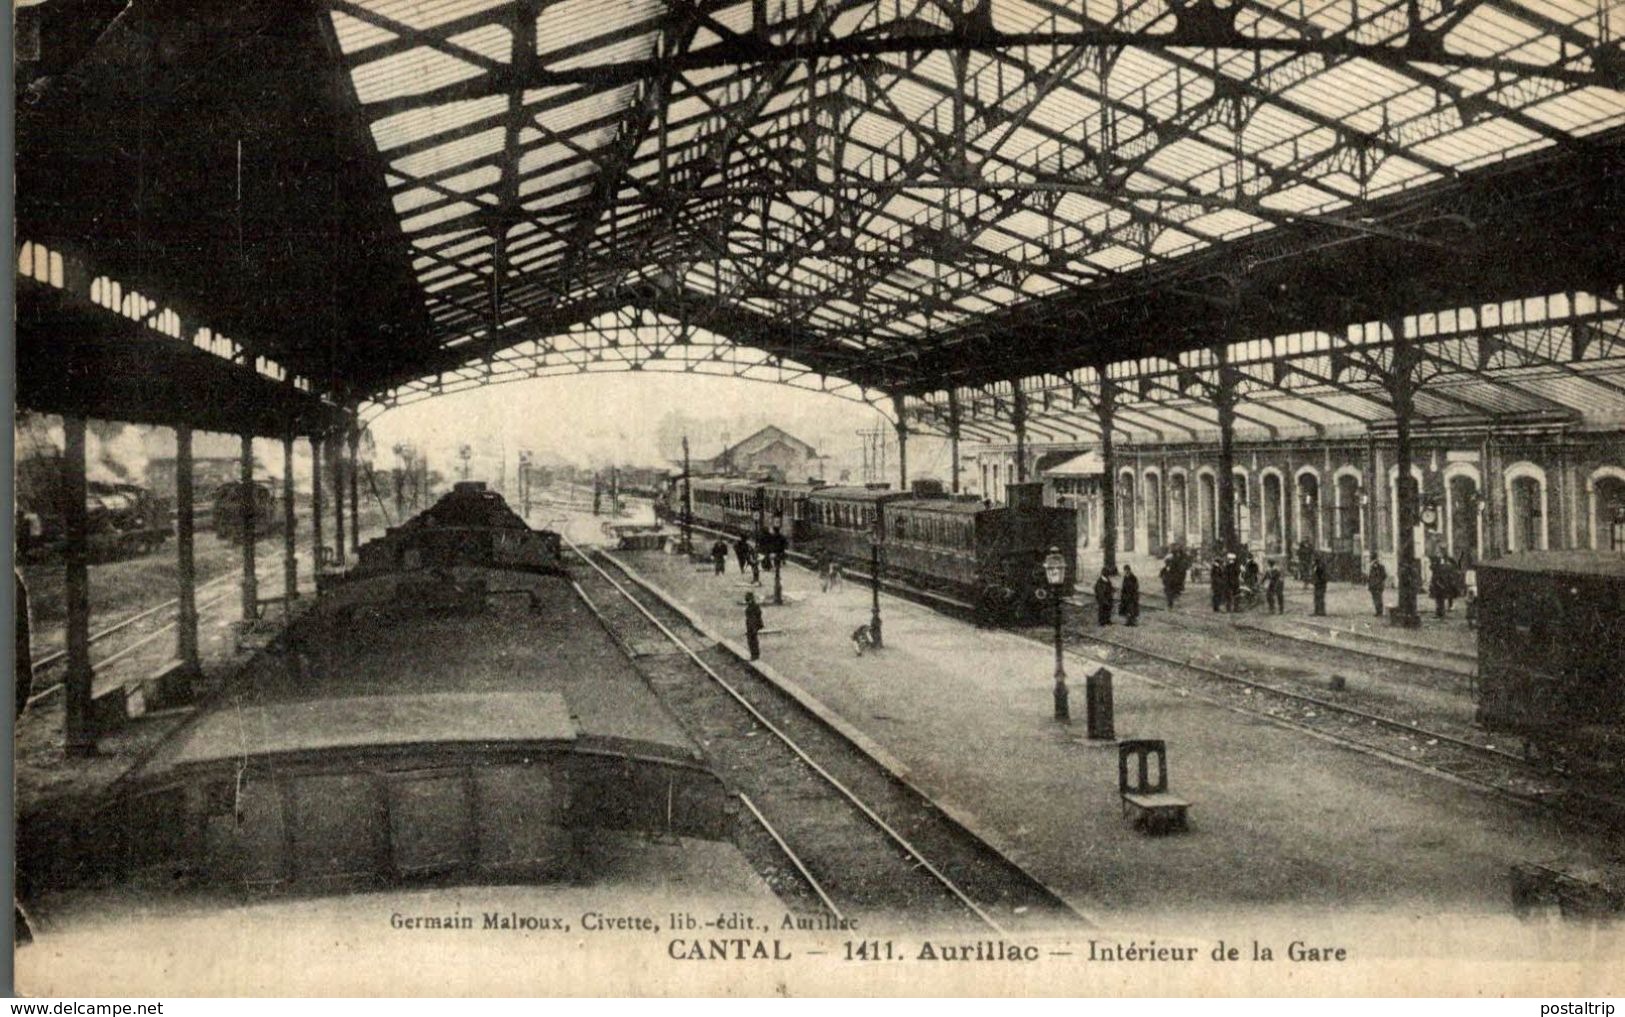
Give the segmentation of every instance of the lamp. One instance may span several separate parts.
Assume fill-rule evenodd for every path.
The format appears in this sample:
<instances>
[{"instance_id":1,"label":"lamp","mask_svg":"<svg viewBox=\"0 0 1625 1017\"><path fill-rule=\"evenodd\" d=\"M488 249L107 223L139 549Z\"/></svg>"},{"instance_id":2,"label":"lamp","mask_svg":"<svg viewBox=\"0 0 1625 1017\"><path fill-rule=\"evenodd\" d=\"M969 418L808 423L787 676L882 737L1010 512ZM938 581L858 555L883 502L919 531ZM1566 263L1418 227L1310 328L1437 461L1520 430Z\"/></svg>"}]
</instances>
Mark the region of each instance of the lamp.
<instances>
[{"instance_id":1,"label":"lamp","mask_svg":"<svg viewBox=\"0 0 1625 1017\"><path fill-rule=\"evenodd\" d=\"M1049 586L1053 605L1055 662L1053 699L1054 698L1054 719L1061 722L1070 722L1069 699L1063 657L1061 594L1066 578L1067 561L1057 548L1052 546L1043 560L1042 565L1044 576Z\"/></svg>"}]
</instances>

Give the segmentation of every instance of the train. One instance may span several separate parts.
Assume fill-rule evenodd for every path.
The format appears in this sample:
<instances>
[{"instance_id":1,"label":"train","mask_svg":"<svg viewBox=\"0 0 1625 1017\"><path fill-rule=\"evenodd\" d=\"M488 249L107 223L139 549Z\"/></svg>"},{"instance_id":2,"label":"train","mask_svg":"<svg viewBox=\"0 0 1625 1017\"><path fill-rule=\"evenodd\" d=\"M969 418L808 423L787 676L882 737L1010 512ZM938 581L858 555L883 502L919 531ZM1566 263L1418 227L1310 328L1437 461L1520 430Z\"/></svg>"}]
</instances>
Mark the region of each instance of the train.
<instances>
[{"instance_id":1,"label":"train","mask_svg":"<svg viewBox=\"0 0 1625 1017\"><path fill-rule=\"evenodd\" d=\"M1075 514L1068 509L1043 506L1041 483L1010 484L1008 505L996 506L975 497L948 495L939 482L920 480L907 492L885 485L846 486L707 476L690 480L693 519L703 526L737 535L757 536L776 529L789 539L791 549L817 558L826 552L839 562L865 566L879 550L887 576L915 589L952 598L972 606L979 621L1009 623L1042 620L1050 594L1041 564L1051 548L1059 551L1068 562L1062 595L1071 594L1077 579ZM656 514L663 522L678 523L682 518L683 483L675 477L656 503Z\"/></svg>"},{"instance_id":2,"label":"train","mask_svg":"<svg viewBox=\"0 0 1625 1017\"><path fill-rule=\"evenodd\" d=\"M464 564L565 575L561 537L556 532L531 529L498 493L489 491L483 481L461 481L427 510L362 545L353 577L383 572Z\"/></svg>"},{"instance_id":3,"label":"train","mask_svg":"<svg viewBox=\"0 0 1625 1017\"><path fill-rule=\"evenodd\" d=\"M89 481L87 485L86 501L89 554L92 560L110 560L154 552L173 532L171 503L142 485ZM26 560L38 560L60 554L66 542L65 519L61 510L36 500L26 503L19 501L15 519L18 554Z\"/></svg>"},{"instance_id":4,"label":"train","mask_svg":"<svg viewBox=\"0 0 1625 1017\"><path fill-rule=\"evenodd\" d=\"M1512 732L1523 737L1534 751L1583 756L1582 762L1613 761L1613 777L1625 783L1625 667L1625 556L1616 552L1550 551L1518 553L1476 565L1479 670L1477 720L1487 730Z\"/></svg>"},{"instance_id":5,"label":"train","mask_svg":"<svg viewBox=\"0 0 1625 1017\"><path fill-rule=\"evenodd\" d=\"M253 531L256 539L280 531L281 522L276 496L270 483L257 480L246 485L241 481L233 481L219 485L212 494L212 526L219 539L240 544L244 537L244 519L243 502L245 489L251 490Z\"/></svg>"},{"instance_id":6,"label":"train","mask_svg":"<svg viewBox=\"0 0 1625 1017\"><path fill-rule=\"evenodd\" d=\"M739 880L717 864L748 865L733 845L738 798L636 670L628 650L568 576L558 534L532 529L484 484L464 482L419 514L363 546L359 563L293 619L274 643L240 663L239 678L254 694L243 702L204 704L154 750L138 758L121 781L64 836L60 819L31 826L19 835L18 899L42 926L94 936L118 922L148 922L159 911L186 924L281 901L312 944L340 926L360 935L376 924L381 891L405 914L451 914L463 899L502 899L501 927L522 930L532 915L563 914L589 885L606 899L638 893L654 873L693 872L693 900L721 899Z\"/></svg>"}]
</instances>

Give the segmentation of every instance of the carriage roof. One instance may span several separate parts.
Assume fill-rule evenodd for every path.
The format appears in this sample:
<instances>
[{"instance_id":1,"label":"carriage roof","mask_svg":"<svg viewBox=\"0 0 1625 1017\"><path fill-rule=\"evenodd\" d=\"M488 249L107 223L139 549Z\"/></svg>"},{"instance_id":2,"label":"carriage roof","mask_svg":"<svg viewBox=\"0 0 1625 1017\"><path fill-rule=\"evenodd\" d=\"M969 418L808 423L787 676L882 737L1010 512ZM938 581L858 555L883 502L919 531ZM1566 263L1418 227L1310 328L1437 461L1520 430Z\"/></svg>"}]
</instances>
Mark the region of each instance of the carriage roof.
<instances>
[{"instance_id":1,"label":"carriage roof","mask_svg":"<svg viewBox=\"0 0 1625 1017\"><path fill-rule=\"evenodd\" d=\"M888 500L896 500L908 497L907 493L888 488L873 488L850 486L824 487L812 493L812 498L864 502L874 502Z\"/></svg>"},{"instance_id":2,"label":"carriage roof","mask_svg":"<svg viewBox=\"0 0 1625 1017\"><path fill-rule=\"evenodd\" d=\"M946 498L918 499L911 498L887 503L886 508L888 512L905 510L911 512L958 516L972 516L985 512L998 510L999 506L991 507L986 506L980 501L958 500Z\"/></svg>"}]
</instances>

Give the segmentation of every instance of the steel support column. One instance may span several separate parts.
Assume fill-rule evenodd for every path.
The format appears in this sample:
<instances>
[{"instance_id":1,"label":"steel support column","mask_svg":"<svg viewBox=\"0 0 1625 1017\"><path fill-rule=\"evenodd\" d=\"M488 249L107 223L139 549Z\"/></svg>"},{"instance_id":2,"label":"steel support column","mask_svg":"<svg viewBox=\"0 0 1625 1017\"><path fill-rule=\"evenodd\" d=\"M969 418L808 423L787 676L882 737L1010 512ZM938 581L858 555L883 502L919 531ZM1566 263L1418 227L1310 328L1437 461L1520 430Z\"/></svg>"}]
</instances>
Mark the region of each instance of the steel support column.
<instances>
[{"instance_id":1,"label":"steel support column","mask_svg":"<svg viewBox=\"0 0 1625 1017\"><path fill-rule=\"evenodd\" d=\"M347 439L348 447L348 491L350 503L350 547L352 552L358 554L360 545L359 504L360 500L358 487L360 430L353 416L348 427Z\"/></svg>"},{"instance_id":2,"label":"steel support column","mask_svg":"<svg viewBox=\"0 0 1625 1017\"><path fill-rule=\"evenodd\" d=\"M342 565L346 559L345 538L345 515L344 511L345 491L344 462L344 443L342 437L336 434L329 437L327 442L332 478L335 539L333 560L335 564Z\"/></svg>"},{"instance_id":3,"label":"steel support column","mask_svg":"<svg viewBox=\"0 0 1625 1017\"><path fill-rule=\"evenodd\" d=\"M1418 516L1418 492L1412 476L1411 426L1414 413L1414 396L1417 385L1417 369L1421 361L1420 351L1405 334L1403 319L1396 319L1388 324L1393 336L1392 367L1385 381L1395 414L1396 440L1396 469L1397 531L1395 540L1398 583L1398 602L1389 616L1390 624L1401 627L1417 627L1420 623L1417 606L1420 573L1415 542L1415 527Z\"/></svg>"},{"instance_id":4,"label":"steel support column","mask_svg":"<svg viewBox=\"0 0 1625 1017\"><path fill-rule=\"evenodd\" d=\"M951 465L951 494L960 494L961 486L960 476L961 470L959 444L961 435L960 420L960 409L956 391L950 388L948 396L949 430Z\"/></svg>"},{"instance_id":5,"label":"steel support column","mask_svg":"<svg viewBox=\"0 0 1625 1017\"><path fill-rule=\"evenodd\" d=\"M65 574L67 671L64 679L65 712L64 719L64 750L69 756L91 756L97 753L92 704L94 673L90 658L88 549L89 529L86 474L86 422L82 416L64 414L64 488L62 492L66 545L64 558Z\"/></svg>"},{"instance_id":6,"label":"steel support column","mask_svg":"<svg viewBox=\"0 0 1625 1017\"><path fill-rule=\"evenodd\" d=\"M312 434L309 439L312 459L312 490L313 578L318 580L325 551L323 529L323 466L325 441L320 434Z\"/></svg>"},{"instance_id":7,"label":"steel support column","mask_svg":"<svg viewBox=\"0 0 1625 1017\"><path fill-rule=\"evenodd\" d=\"M1100 450L1102 461L1102 470L1100 483L1102 568L1109 575L1116 575L1117 539L1117 515L1115 497L1115 458L1113 442L1116 390L1115 383L1106 377L1105 365L1102 364L1099 371L1101 379L1100 391L1095 406L1100 427Z\"/></svg>"},{"instance_id":8,"label":"steel support column","mask_svg":"<svg viewBox=\"0 0 1625 1017\"><path fill-rule=\"evenodd\" d=\"M297 537L294 474L294 436L290 433L283 437L284 469L283 473L284 545L284 617L291 617L292 605L297 598L298 578L296 554L296 541Z\"/></svg>"},{"instance_id":9,"label":"steel support column","mask_svg":"<svg viewBox=\"0 0 1625 1017\"><path fill-rule=\"evenodd\" d=\"M902 396L893 396L893 405L896 418L895 428L898 442L899 478L899 491L905 492L909 490L907 467L907 446L908 430L904 412L904 401Z\"/></svg>"},{"instance_id":10,"label":"steel support column","mask_svg":"<svg viewBox=\"0 0 1625 1017\"><path fill-rule=\"evenodd\" d=\"M1229 363L1228 344L1222 343L1213 349L1218 365L1218 384L1213 394L1219 431L1219 456L1218 475L1216 479L1218 538L1224 552L1231 553L1240 550L1236 530L1234 476L1234 426L1239 372Z\"/></svg>"},{"instance_id":11,"label":"steel support column","mask_svg":"<svg viewBox=\"0 0 1625 1017\"><path fill-rule=\"evenodd\" d=\"M1015 483L1023 483L1026 479L1026 433L1028 410L1026 395L1018 379L1012 383L1013 395L1013 404L1012 419L1014 427L1016 444L1015 459Z\"/></svg>"},{"instance_id":12,"label":"steel support column","mask_svg":"<svg viewBox=\"0 0 1625 1017\"><path fill-rule=\"evenodd\" d=\"M256 504L253 471L253 435L245 432L240 438L240 494L239 505L241 529L241 566L242 570L241 593L241 617L244 622L254 622L258 615L258 593L255 556L257 533L254 516Z\"/></svg>"},{"instance_id":13,"label":"steel support column","mask_svg":"<svg viewBox=\"0 0 1625 1017\"><path fill-rule=\"evenodd\" d=\"M196 604L195 533L195 496L193 466L193 438L191 425L183 423L175 426L176 456L177 621L176 655L189 674L195 675L201 672L198 638L198 616Z\"/></svg>"}]
</instances>

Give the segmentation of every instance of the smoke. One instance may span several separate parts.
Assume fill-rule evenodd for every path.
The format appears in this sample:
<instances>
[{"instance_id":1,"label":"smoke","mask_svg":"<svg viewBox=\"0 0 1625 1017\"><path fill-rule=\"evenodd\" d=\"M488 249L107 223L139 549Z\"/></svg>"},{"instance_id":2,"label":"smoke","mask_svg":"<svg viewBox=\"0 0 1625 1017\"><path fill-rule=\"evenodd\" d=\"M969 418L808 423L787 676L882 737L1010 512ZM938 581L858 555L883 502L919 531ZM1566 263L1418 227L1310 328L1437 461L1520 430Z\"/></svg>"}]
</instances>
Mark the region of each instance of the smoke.
<instances>
[{"instance_id":1,"label":"smoke","mask_svg":"<svg viewBox=\"0 0 1625 1017\"><path fill-rule=\"evenodd\" d=\"M143 438L144 428L116 421L88 421L86 429L86 479L93 482L146 485L149 460ZM14 446L19 461L28 458L61 456L65 448L65 436L61 418L55 415L19 413L14 422Z\"/></svg>"},{"instance_id":2,"label":"smoke","mask_svg":"<svg viewBox=\"0 0 1625 1017\"><path fill-rule=\"evenodd\" d=\"M96 422L87 428L87 479L100 482L137 484L145 486L147 482L148 459L140 429L134 426L115 422L110 423Z\"/></svg>"}]
</instances>

